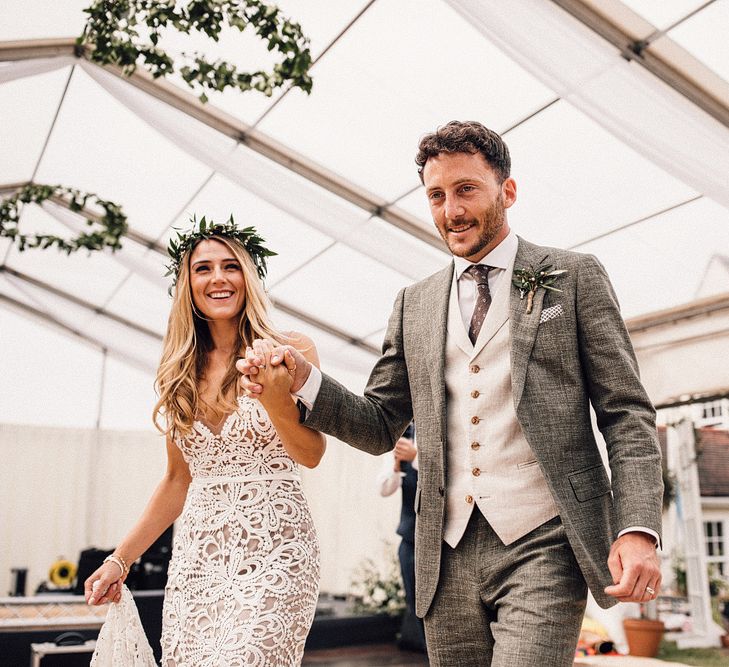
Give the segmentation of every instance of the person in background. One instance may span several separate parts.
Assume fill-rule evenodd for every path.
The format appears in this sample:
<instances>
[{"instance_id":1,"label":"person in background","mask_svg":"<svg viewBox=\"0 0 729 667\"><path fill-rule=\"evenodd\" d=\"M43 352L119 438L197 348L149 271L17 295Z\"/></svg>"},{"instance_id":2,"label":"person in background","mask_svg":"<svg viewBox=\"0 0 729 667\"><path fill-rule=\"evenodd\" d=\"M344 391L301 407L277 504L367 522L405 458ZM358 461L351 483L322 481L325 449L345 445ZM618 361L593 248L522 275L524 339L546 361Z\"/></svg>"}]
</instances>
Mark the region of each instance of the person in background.
<instances>
[{"instance_id":1,"label":"person in background","mask_svg":"<svg viewBox=\"0 0 729 667\"><path fill-rule=\"evenodd\" d=\"M396 532L402 538L398 549L398 553L407 606L403 619L399 644L401 648L425 652L426 647L423 623L415 614L415 513L414 504L418 478L417 455L414 424L410 423L393 450L394 461L389 457L385 457L385 465L377 480L380 495L386 497L395 493L398 489L402 489L402 496L400 520Z\"/></svg>"}]
</instances>

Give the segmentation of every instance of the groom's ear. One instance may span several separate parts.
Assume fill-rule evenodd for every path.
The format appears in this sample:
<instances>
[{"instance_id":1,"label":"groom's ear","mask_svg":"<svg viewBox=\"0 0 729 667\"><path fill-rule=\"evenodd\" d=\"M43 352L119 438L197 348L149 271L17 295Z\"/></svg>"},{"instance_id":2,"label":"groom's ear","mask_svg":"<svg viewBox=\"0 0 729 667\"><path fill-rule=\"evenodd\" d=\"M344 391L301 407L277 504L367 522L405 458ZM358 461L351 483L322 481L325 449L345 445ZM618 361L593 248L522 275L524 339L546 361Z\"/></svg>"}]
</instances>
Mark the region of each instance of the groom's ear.
<instances>
[{"instance_id":1,"label":"groom's ear","mask_svg":"<svg viewBox=\"0 0 729 667\"><path fill-rule=\"evenodd\" d=\"M509 208L514 204L517 198L517 188L516 181L511 177L507 177L501 185L501 190L504 208Z\"/></svg>"}]
</instances>

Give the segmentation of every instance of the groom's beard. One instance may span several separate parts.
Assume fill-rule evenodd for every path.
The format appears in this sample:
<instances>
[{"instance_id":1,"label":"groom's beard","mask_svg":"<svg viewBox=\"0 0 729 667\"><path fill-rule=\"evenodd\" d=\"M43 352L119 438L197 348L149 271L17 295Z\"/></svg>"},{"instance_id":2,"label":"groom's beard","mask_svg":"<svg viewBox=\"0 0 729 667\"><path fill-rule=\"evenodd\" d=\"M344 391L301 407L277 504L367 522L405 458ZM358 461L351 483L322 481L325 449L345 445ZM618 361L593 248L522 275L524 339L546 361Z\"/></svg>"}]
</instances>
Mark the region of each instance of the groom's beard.
<instances>
[{"instance_id":1,"label":"groom's beard","mask_svg":"<svg viewBox=\"0 0 729 667\"><path fill-rule=\"evenodd\" d=\"M505 209L503 205L503 195L500 194L490 207L478 218L460 220L457 224L474 223L478 230L478 236L470 245L463 247L450 242L447 231L441 234L449 249L453 255L467 258L478 254L491 244L503 228L505 221Z\"/></svg>"}]
</instances>

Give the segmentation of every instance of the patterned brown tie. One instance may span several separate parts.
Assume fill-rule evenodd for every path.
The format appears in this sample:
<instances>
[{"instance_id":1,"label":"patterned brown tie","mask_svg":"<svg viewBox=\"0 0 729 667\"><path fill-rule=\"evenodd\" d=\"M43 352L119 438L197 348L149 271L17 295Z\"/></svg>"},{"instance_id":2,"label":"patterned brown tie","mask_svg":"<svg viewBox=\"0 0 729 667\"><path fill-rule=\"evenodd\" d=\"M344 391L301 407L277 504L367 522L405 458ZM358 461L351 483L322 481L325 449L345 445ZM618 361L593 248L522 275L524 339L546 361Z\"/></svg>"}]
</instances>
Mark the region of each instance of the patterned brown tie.
<instances>
[{"instance_id":1,"label":"patterned brown tie","mask_svg":"<svg viewBox=\"0 0 729 667\"><path fill-rule=\"evenodd\" d=\"M491 296L488 281L488 273L492 267L485 265L477 264L469 267L466 271L473 277L477 287L477 297L469 329L469 337L474 346L477 339L489 308L491 304Z\"/></svg>"}]
</instances>

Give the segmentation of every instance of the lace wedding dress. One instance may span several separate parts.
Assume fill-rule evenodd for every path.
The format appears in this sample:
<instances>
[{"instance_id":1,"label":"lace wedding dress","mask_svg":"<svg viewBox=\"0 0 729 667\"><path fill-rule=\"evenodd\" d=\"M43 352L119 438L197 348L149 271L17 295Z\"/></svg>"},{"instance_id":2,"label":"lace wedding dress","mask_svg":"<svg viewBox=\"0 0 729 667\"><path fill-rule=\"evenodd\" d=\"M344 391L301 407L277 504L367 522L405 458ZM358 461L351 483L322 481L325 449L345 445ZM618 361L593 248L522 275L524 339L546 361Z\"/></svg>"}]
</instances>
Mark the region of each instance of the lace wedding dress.
<instances>
[{"instance_id":1,"label":"lace wedding dress","mask_svg":"<svg viewBox=\"0 0 729 667\"><path fill-rule=\"evenodd\" d=\"M288 456L264 408L255 399L239 397L237 410L229 416L218 434L198 420L189 435L177 441L193 477L176 531L163 608L162 667L291 667L300 664L306 638L314 616L319 587L319 549L316 533L301 486L297 464Z\"/></svg>"}]
</instances>

